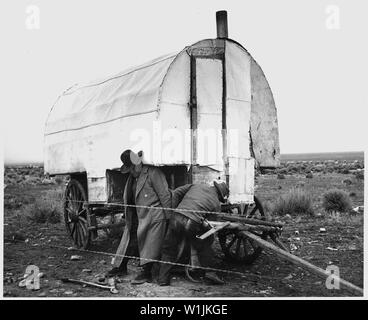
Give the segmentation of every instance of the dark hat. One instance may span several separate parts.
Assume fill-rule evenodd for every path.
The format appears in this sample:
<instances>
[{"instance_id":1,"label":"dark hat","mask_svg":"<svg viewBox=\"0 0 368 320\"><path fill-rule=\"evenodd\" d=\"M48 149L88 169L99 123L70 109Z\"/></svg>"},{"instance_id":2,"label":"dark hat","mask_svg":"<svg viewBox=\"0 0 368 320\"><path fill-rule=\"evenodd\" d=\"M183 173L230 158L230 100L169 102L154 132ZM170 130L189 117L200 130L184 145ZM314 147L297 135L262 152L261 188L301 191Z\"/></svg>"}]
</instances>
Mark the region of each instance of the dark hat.
<instances>
[{"instance_id":1,"label":"dark hat","mask_svg":"<svg viewBox=\"0 0 368 320\"><path fill-rule=\"evenodd\" d=\"M129 150L125 150L121 155L120 158L123 164L121 167L120 171L124 174L129 172L132 166L140 164L142 161L142 156L143 152L141 151L137 153L139 154L134 153L132 150L128 149Z\"/></svg>"},{"instance_id":2,"label":"dark hat","mask_svg":"<svg viewBox=\"0 0 368 320\"><path fill-rule=\"evenodd\" d=\"M226 183L226 182L219 180L215 180L213 181L215 188L216 186L217 193L218 191L219 198L221 202L225 202L227 197L229 196L229 189Z\"/></svg>"}]
</instances>

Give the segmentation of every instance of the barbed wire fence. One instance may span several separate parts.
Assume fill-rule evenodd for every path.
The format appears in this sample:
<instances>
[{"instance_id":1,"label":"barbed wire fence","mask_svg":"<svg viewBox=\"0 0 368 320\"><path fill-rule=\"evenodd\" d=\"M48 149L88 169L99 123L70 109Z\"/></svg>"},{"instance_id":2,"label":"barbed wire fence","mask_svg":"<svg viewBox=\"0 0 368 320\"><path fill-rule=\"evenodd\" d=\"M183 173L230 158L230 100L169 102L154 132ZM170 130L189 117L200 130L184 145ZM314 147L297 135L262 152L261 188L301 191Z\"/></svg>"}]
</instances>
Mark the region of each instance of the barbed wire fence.
<instances>
[{"instance_id":1,"label":"barbed wire fence","mask_svg":"<svg viewBox=\"0 0 368 320\"><path fill-rule=\"evenodd\" d=\"M120 257L135 260L163 264L169 264L173 266L205 271L218 272L224 274L240 276L245 281L255 282L270 281L276 281L296 283L305 283L305 279L301 279L286 277L281 277L264 275L260 275L247 271L236 271L227 269L215 268L175 262L171 262L162 260L151 259L134 256L118 254L95 250L85 249L81 249L76 247L64 246L59 244L45 243L37 243L40 246L69 251L74 251L96 255L100 255L114 257ZM177 208L169 208L150 206L134 205L115 202L111 202L106 204L109 207L119 207L123 209L128 208L136 208L160 210L182 212L191 212L200 213L206 215L215 215L224 214L221 212L213 211L193 210ZM69 201L77 203L85 203L87 201L66 199L64 193L59 197L50 197L42 196L36 199L44 200L65 202ZM26 242L15 239L4 238L4 241L9 241L3 244L6 245L12 242ZM15 195L29 196L35 198L34 194L21 192L20 194L10 194ZM309 272L297 266L297 269L306 273L310 274ZM31 245L31 243L27 241L26 245Z\"/></svg>"}]
</instances>

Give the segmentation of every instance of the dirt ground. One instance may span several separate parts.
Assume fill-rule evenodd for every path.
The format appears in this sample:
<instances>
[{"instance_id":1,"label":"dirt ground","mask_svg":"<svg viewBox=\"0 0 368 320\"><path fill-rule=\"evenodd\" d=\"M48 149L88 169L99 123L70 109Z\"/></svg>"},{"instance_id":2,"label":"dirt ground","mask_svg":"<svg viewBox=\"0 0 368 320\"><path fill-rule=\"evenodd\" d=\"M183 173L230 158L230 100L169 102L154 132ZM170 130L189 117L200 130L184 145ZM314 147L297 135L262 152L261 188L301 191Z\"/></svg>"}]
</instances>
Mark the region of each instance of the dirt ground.
<instances>
[{"instance_id":1,"label":"dirt ground","mask_svg":"<svg viewBox=\"0 0 368 320\"><path fill-rule=\"evenodd\" d=\"M130 285L130 280L138 270L136 262L130 261L128 276L120 278L117 284L118 294L112 294L108 290L82 286L77 284L63 283L60 279L65 277L96 282L110 269L111 256L106 254L115 252L119 239L108 238L102 231L99 239L86 251L77 251L72 248L72 244L62 221L55 223L39 223L31 221L27 218L27 212L35 200L39 198L60 195L64 187L63 183L37 183L29 184L22 182L7 185L4 192L4 297L296 297L319 296L336 297L357 295L342 288L333 290L326 288L324 280L268 252L264 252L251 266L236 265L225 261L216 241L215 245L216 253L216 268L244 273L242 275L223 272L220 276L226 281L224 286L214 286L205 282L193 283L188 281L181 270L178 269L170 287L160 287L154 282L136 286ZM299 184L313 196L315 212L314 216L273 217L273 220L284 221L285 225L281 240L292 249L294 254L324 269L330 265L338 266L342 278L358 286L363 287L363 214L352 214L330 215L323 211L321 205L321 196L326 190L337 187L350 193L353 206L363 205L363 181L355 179L353 175L334 173L320 174L308 179L303 175L286 175L284 179L277 179L277 175L258 175L256 193L267 209L277 197ZM28 265L36 265L44 275L41 279L41 289L34 291L18 285L23 276ZM79 255L81 260L71 260L71 255ZM353 182L348 185L342 181L348 178ZM326 233L320 233L320 228L326 228Z\"/></svg>"}]
</instances>

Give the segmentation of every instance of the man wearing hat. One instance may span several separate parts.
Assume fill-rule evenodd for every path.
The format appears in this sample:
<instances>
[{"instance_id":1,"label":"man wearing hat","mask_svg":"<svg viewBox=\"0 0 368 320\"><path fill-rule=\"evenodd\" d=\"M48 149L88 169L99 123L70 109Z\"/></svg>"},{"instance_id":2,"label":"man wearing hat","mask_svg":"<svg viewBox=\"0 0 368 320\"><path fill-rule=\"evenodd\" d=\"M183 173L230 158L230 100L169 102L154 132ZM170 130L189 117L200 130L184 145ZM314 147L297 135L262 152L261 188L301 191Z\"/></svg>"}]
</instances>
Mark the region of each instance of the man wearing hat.
<instances>
[{"instance_id":1,"label":"man wearing hat","mask_svg":"<svg viewBox=\"0 0 368 320\"><path fill-rule=\"evenodd\" d=\"M163 246L162 257L162 261L175 262L179 262L183 255L187 244L196 252L201 266L211 266L214 253L211 246L214 240L213 235L203 240L197 238L197 235L201 235L208 230L210 226L206 222L204 213L195 211L221 212L221 202L225 202L229 194L229 190L225 182L219 181L214 181L214 185L210 186L203 184L192 184L189 189L181 188L186 194L182 196L179 188L175 190L172 200L173 208L177 207L170 216L168 228ZM162 263L160 266L158 283L161 285L170 285L170 273L172 265ZM205 278L215 284L223 284L224 282L213 272L205 272ZM176 201L180 201L179 205Z\"/></svg>"},{"instance_id":2,"label":"man wearing hat","mask_svg":"<svg viewBox=\"0 0 368 320\"><path fill-rule=\"evenodd\" d=\"M108 276L121 275L127 273L127 266L128 258L123 256L136 256L139 254L142 271L132 280L132 284L140 284L151 280L152 276L151 272L153 264L149 259L159 260L161 256L162 245L166 229L167 218L170 213L165 211L163 208L171 208L171 196L165 176L161 170L155 167L142 164L142 150L137 154L130 150L126 150L121 155L121 160L123 164L120 171L124 174L129 174L125 187L123 196L124 204L127 204L125 211L126 226L120 243L113 261L114 268L108 272Z\"/></svg>"}]
</instances>

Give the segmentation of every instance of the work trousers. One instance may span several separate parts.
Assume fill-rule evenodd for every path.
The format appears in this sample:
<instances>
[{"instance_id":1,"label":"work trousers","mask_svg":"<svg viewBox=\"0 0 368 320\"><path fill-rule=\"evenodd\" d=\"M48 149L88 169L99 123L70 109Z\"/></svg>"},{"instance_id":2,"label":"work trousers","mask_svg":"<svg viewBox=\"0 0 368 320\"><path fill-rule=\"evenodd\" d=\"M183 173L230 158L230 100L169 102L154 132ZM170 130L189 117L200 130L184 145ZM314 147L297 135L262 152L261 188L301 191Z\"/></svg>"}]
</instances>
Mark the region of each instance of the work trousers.
<instances>
[{"instance_id":1,"label":"work trousers","mask_svg":"<svg viewBox=\"0 0 368 320\"><path fill-rule=\"evenodd\" d=\"M211 246L214 240L214 235L202 240L195 237L202 234L209 229L191 219L177 212L173 212L170 217L167 232L165 236L162 252L162 261L178 263L177 262L181 261L185 263L189 263L190 254L186 260L182 260L183 256L188 248L192 248L196 251L198 260L201 266L205 267L212 265L214 254L213 250ZM161 263L159 274L159 279L164 279L168 277L173 266L166 263ZM188 252L192 252L189 249Z\"/></svg>"}]
</instances>

